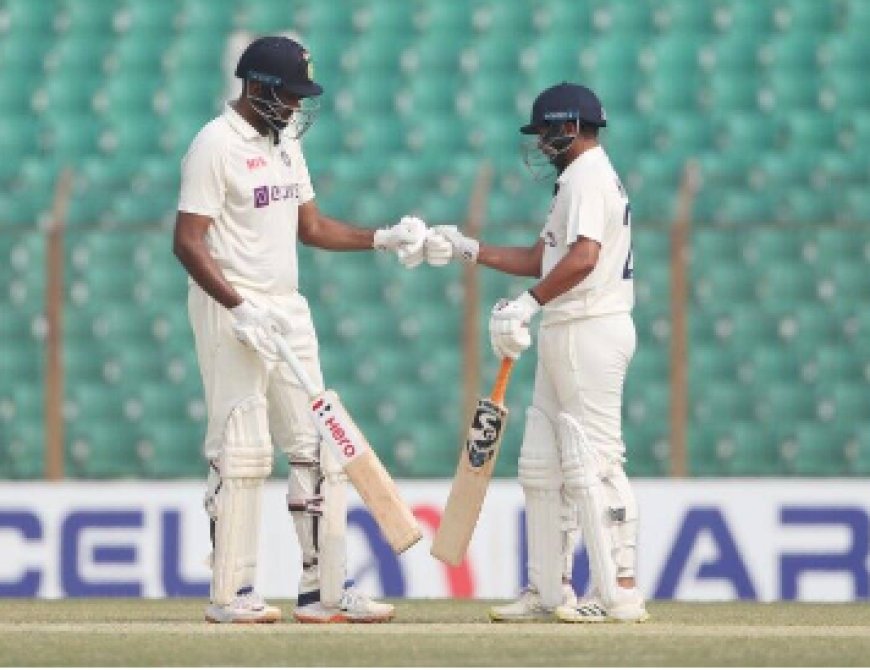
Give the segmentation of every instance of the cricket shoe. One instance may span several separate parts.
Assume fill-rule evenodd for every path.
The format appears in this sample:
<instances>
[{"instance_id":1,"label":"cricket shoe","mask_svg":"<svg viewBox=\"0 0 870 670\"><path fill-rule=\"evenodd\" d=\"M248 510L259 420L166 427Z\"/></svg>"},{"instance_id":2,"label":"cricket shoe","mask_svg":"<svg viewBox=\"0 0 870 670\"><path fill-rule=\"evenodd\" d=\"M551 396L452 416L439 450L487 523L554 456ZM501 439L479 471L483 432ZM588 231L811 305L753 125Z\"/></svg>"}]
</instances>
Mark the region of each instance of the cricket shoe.
<instances>
[{"instance_id":1,"label":"cricket shoe","mask_svg":"<svg viewBox=\"0 0 870 670\"><path fill-rule=\"evenodd\" d=\"M320 601L318 593L308 594L308 600L315 599L305 604L306 597L299 597L303 604L298 605L294 611L294 617L298 622L319 624L332 623L383 623L391 621L394 616L394 605L374 601L356 588L351 586L344 589L342 596L337 607L324 606Z\"/></svg>"},{"instance_id":2,"label":"cricket shoe","mask_svg":"<svg viewBox=\"0 0 870 670\"><path fill-rule=\"evenodd\" d=\"M645 608L643 597L636 588L628 589L617 587L619 598L617 604L608 608L604 604L595 590L571 607L563 605L557 608L555 612L557 620L567 623L639 623L649 620L649 615Z\"/></svg>"},{"instance_id":3,"label":"cricket shoe","mask_svg":"<svg viewBox=\"0 0 870 670\"><path fill-rule=\"evenodd\" d=\"M246 624L265 623L275 623L281 619L281 609L267 604L260 595L253 591L250 586L239 590L237 596L227 605L223 606L211 603L206 609L205 618L208 623L242 623Z\"/></svg>"},{"instance_id":4,"label":"cricket shoe","mask_svg":"<svg viewBox=\"0 0 870 670\"><path fill-rule=\"evenodd\" d=\"M524 589L517 601L501 606L494 606L489 611L489 617L492 622L502 623L539 622L554 621L554 611L544 606L537 590L530 586ZM560 607L574 607L577 603L576 595L570 584L563 584L563 599Z\"/></svg>"}]
</instances>

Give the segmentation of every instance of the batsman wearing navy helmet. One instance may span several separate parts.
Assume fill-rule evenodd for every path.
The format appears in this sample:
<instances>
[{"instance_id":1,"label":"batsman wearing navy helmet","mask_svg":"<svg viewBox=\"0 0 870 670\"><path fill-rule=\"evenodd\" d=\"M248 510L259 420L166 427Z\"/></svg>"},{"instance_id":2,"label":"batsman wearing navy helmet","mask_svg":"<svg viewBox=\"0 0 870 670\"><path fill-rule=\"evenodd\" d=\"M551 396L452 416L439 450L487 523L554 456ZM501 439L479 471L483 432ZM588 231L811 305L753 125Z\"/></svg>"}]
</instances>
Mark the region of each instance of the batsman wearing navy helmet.
<instances>
[{"instance_id":1,"label":"batsman wearing navy helmet","mask_svg":"<svg viewBox=\"0 0 870 670\"><path fill-rule=\"evenodd\" d=\"M304 560L295 619L307 623L388 621L393 615L393 606L374 602L345 582L346 478L332 456L321 444L307 409L307 396L286 364L280 361L274 338L284 338L304 365L309 376L322 387L317 339L306 299L298 292L297 242L330 250L390 250L409 268L425 260L425 223L407 216L396 225L375 231L357 228L319 213L300 140L315 118L321 86L315 82L311 55L298 43L285 37L263 37L250 44L241 56L235 74L242 79L242 94L197 134L184 157L173 250L191 277L188 306L205 391L208 421L204 450L210 466L205 504L211 521L213 546L211 602L206 611L206 620L217 623L259 623L279 620L281 611L265 603L255 590L262 484L272 471L273 443L289 458L290 470L287 500Z\"/></svg>"},{"instance_id":2,"label":"batsman wearing navy helmet","mask_svg":"<svg viewBox=\"0 0 870 670\"><path fill-rule=\"evenodd\" d=\"M555 189L546 223L537 242L529 248L489 246L462 235L455 227L433 227L426 246L429 263L442 266L454 258L483 264L509 274L539 278L538 283L515 299L499 301L492 310L489 328L492 347L497 357L517 359L531 343L530 322L539 311L542 315L538 336L538 359L532 403L528 409L519 463L519 478L526 499L529 585L517 602L490 610L495 621L544 620L559 619L566 622L643 621L648 617L642 597L635 584L637 505L623 468L625 453L621 427L623 382L637 342L631 312L634 302L630 207L626 192L597 137L606 123L605 112L595 93L583 86L564 82L544 90L533 103L530 122L519 130L535 138L525 146L525 161L535 175L555 175ZM578 603L563 583L572 548L571 529L580 527L589 556L592 591Z\"/></svg>"}]
</instances>

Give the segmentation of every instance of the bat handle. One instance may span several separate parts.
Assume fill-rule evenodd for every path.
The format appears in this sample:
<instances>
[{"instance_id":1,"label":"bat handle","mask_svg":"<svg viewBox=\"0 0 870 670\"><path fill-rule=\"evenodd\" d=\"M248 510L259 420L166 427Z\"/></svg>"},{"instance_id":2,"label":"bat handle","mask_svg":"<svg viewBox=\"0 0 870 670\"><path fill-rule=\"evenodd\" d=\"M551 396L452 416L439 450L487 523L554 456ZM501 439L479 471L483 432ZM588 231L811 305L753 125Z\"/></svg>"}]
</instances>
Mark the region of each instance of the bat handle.
<instances>
[{"instance_id":1,"label":"bat handle","mask_svg":"<svg viewBox=\"0 0 870 670\"><path fill-rule=\"evenodd\" d=\"M512 358L503 358L491 395L492 401L499 405L503 405L507 386L514 362Z\"/></svg>"},{"instance_id":2,"label":"bat handle","mask_svg":"<svg viewBox=\"0 0 870 670\"><path fill-rule=\"evenodd\" d=\"M313 398L319 394L321 390L312 380L303 366L301 362L283 337L275 336L274 341L281 357L289 366L309 397Z\"/></svg>"}]
</instances>

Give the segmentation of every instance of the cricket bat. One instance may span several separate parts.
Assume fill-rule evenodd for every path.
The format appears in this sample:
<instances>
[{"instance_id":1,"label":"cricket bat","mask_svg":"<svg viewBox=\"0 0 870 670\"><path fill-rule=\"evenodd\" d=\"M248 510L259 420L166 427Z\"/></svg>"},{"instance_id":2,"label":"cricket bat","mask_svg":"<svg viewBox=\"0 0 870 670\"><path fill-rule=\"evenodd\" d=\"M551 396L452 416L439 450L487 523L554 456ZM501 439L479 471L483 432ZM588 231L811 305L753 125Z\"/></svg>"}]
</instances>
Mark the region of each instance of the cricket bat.
<instances>
[{"instance_id":1,"label":"cricket bat","mask_svg":"<svg viewBox=\"0 0 870 670\"><path fill-rule=\"evenodd\" d=\"M421 539L422 533L411 510L402 499L396 485L334 391L319 389L312 381L296 356L283 338L276 337L275 341L281 357L290 367L308 395L310 412L323 442L328 445L374 518L386 540L397 554L402 553Z\"/></svg>"},{"instance_id":2,"label":"cricket bat","mask_svg":"<svg viewBox=\"0 0 870 670\"><path fill-rule=\"evenodd\" d=\"M455 567L463 561L479 516L496 461L509 410L504 405L505 392L514 361L506 357L502 363L490 398L479 398L460 457L445 509L430 550L431 555Z\"/></svg>"}]
</instances>

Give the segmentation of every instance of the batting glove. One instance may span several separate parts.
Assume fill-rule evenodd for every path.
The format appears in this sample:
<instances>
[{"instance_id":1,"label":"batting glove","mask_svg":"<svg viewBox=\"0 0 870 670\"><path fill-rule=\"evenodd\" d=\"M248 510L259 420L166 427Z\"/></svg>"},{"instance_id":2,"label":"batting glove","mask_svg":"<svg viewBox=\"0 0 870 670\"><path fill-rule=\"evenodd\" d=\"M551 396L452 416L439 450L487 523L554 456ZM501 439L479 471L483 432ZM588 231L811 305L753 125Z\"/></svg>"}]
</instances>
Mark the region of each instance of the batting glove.
<instances>
[{"instance_id":1,"label":"batting glove","mask_svg":"<svg viewBox=\"0 0 870 670\"><path fill-rule=\"evenodd\" d=\"M374 235L374 249L394 251L398 257L403 266L409 269L413 268L422 263L426 256L425 245L427 230L425 222L417 217L406 216L401 219L399 223L391 227L377 230Z\"/></svg>"},{"instance_id":2,"label":"batting glove","mask_svg":"<svg viewBox=\"0 0 870 670\"><path fill-rule=\"evenodd\" d=\"M256 351L270 362L277 362L280 357L274 341L274 337L283 337L288 335L292 329L289 318L278 310L262 308L246 300L237 306L229 309L235 319L232 325L233 333L240 342Z\"/></svg>"},{"instance_id":3,"label":"batting glove","mask_svg":"<svg viewBox=\"0 0 870 670\"><path fill-rule=\"evenodd\" d=\"M514 301L500 300L493 308L489 324L490 339L492 348L496 356L500 359L507 358L516 359L531 345L531 337L529 326L532 318L540 309L540 305L529 292L525 292Z\"/></svg>"},{"instance_id":4,"label":"batting glove","mask_svg":"<svg viewBox=\"0 0 870 670\"><path fill-rule=\"evenodd\" d=\"M476 263L480 245L478 241L464 235L454 226L437 226L431 229L427 242L427 259L431 266L446 265L453 258L458 258L467 263Z\"/></svg>"}]
</instances>

